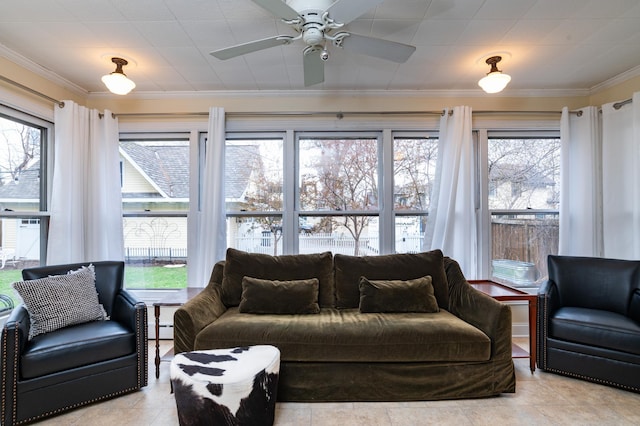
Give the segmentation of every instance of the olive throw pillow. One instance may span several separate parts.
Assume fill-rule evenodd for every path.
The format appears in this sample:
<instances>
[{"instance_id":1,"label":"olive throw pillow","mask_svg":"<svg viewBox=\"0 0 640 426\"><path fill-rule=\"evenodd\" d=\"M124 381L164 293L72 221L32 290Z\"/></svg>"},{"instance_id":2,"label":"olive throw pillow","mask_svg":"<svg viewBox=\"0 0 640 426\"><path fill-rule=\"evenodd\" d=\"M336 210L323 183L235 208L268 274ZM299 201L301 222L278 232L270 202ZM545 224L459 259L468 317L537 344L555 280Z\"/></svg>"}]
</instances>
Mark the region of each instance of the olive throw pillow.
<instances>
[{"instance_id":1,"label":"olive throw pillow","mask_svg":"<svg viewBox=\"0 0 640 426\"><path fill-rule=\"evenodd\" d=\"M268 280L244 276L242 283L242 293L238 312L256 314L316 314L321 311L318 302L319 286L319 280L316 278L300 280L281 281L277 280Z\"/></svg>"},{"instance_id":2,"label":"olive throw pillow","mask_svg":"<svg viewBox=\"0 0 640 426\"><path fill-rule=\"evenodd\" d=\"M359 290L360 288L360 301L359 308L361 313L395 313L410 312L433 313L439 312L438 304L434 294L431 275L411 280L370 280L363 276L360 279Z\"/></svg>"},{"instance_id":3,"label":"olive throw pillow","mask_svg":"<svg viewBox=\"0 0 640 426\"><path fill-rule=\"evenodd\" d=\"M98 320L102 320L106 318L104 310L99 301L95 283L95 271L93 265L77 270L65 275L59 275L13 283L12 286L22 299L30 318L29 340L39 335L72 325Z\"/></svg>"},{"instance_id":4,"label":"olive throw pillow","mask_svg":"<svg viewBox=\"0 0 640 426\"><path fill-rule=\"evenodd\" d=\"M318 301L320 306L325 307L334 306L334 297L333 256L331 252L312 254L286 255L273 256L259 253L249 253L228 247L226 254L222 283L222 301L227 306L238 306L241 299L243 277L248 276L268 280L277 280L284 281L317 278L319 282L319 290Z\"/></svg>"},{"instance_id":5,"label":"olive throw pillow","mask_svg":"<svg viewBox=\"0 0 640 426\"><path fill-rule=\"evenodd\" d=\"M360 296L359 289L360 276L365 276L371 280L411 280L427 276L431 276L436 299L440 308L447 309L449 302L447 277L444 267L444 257L441 250L433 250L428 252L414 253L406 253L372 256L354 256L339 254L334 255L335 274L336 308L353 309L358 308Z\"/></svg>"}]
</instances>

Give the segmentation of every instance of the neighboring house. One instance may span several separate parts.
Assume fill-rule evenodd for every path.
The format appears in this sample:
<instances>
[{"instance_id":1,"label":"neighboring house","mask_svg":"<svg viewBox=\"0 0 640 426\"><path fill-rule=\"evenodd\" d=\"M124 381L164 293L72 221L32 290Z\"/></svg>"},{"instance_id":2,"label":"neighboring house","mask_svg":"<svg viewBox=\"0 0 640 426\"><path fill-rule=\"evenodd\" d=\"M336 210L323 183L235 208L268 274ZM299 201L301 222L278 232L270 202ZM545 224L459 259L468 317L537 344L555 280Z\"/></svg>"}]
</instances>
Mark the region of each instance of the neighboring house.
<instances>
[{"instance_id":1,"label":"neighboring house","mask_svg":"<svg viewBox=\"0 0 640 426\"><path fill-rule=\"evenodd\" d=\"M3 253L11 253L10 258L14 257L20 259L39 259L39 249L40 223L39 219L22 219L2 218L0 222L0 248ZM38 211L40 198L40 161L35 161L22 171L17 179L3 182L0 186L0 209L18 211Z\"/></svg>"},{"instance_id":2,"label":"neighboring house","mask_svg":"<svg viewBox=\"0 0 640 426\"><path fill-rule=\"evenodd\" d=\"M179 212L187 212L189 208L189 149L187 145L161 142L156 144L147 142L125 142L120 144L123 206L124 211ZM186 252L187 242L187 217L172 217L168 216L154 217L140 217L125 217L124 222L125 246L133 257L144 256L142 250L150 249L166 250L170 248ZM226 158L228 172L225 177L225 196L228 208L240 211L245 205L244 201L252 172L247 156L258 155L258 146L228 146ZM229 238L236 235L240 222L232 219L229 223Z\"/></svg>"},{"instance_id":3,"label":"neighboring house","mask_svg":"<svg viewBox=\"0 0 640 426\"><path fill-rule=\"evenodd\" d=\"M189 208L189 154L187 146L163 143L156 145L147 143L128 142L120 144L122 198L124 212L162 212L187 212ZM186 255L187 239L187 217L162 216L154 217L141 216L124 218L125 247L131 250L164 249L171 248ZM258 156L258 146L227 146L227 168L225 193L228 209L241 210L246 206L245 199L253 170L247 157ZM0 208L18 211L39 211L40 171L39 162L35 162L20 174L19 179L10 181L0 186ZM0 219L0 248L14 250L16 258L39 259L39 219ZM229 220L229 236L237 234L241 221Z\"/></svg>"},{"instance_id":4,"label":"neighboring house","mask_svg":"<svg viewBox=\"0 0 640 426\"><path fill-rule=\"evenodd\" d=\"M557 209L559 204L558 190L555 186L555 181L543 171L534 167L523 172L520 165L500 164L494 164L489 173L489 208L496 209L506 208L513 209Z\"/></svg>"}]
</instances>

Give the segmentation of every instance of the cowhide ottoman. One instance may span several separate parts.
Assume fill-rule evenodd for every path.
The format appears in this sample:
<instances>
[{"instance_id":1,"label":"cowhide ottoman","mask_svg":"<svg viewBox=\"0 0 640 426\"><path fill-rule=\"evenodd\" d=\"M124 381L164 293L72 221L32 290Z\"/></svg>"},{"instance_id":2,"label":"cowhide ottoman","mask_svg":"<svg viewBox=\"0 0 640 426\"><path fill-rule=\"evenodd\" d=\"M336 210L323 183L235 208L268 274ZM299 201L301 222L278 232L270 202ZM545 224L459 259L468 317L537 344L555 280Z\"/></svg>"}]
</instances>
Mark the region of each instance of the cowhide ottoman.
<instances>
[{"instance_id":1,"label":"cowhide ottoman","mask_svg":"<svg viewBox=\"0 0 640 426\"><path fill-rule=\"evenodd\" d=\"M170 370L171 382L176 401L180 426L190 425L273 425L280 364L280 352L276 347L264 345L235 348L187 352L176 355L171 363Z\"/></svg>"}]
</instances>

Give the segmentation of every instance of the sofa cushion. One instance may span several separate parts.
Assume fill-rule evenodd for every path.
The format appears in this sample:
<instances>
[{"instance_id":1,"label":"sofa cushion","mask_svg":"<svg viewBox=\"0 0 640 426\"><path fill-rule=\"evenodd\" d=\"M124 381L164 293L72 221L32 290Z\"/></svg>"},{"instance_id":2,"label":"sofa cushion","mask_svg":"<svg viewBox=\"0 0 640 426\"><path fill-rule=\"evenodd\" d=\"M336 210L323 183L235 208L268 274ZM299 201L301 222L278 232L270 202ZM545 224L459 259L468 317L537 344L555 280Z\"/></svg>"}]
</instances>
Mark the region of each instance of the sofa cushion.
<instances>
[{"instance_id":1,"label":"sofa cushion","mask_svg":"<svg viewBox=\"0 0 640 426\"><path fill-rule=\"evenodd\" d=\"M280 348L282 361L317 362L429 362L433 361L462 362L467 361L480 362L489 360L491 355L491 340L484 333L443 309L436 313L379 313L361 314L358 309L323 308L318 315L254 315L240 313L236 307L229 309L216 320L203 329L195 338L194 350L215 349L249 345L269 344Z\"/></svg>"},{"instance_id":2,"label":"sofa cushion","mask_svg":"<svg viewBox=\"0 0 640 426\"><path fill-rule=\"evenodd\" d=\"M550 320L550 337L582 344L605 348L640 355L640 324L627 317L620 314L608 311L574 307L561 307Z\"/></svg>"},{"instance_id":3,"label":"sofa cushion","mask_svg":"<svg viewBox=\"0 0 640 426\"><path fill-rule=\"evenodd\" d=\"M246 276L269 280L278 280L285 281L317 278L319 282L319 306L324 307L334 307L334 292L333 259L331 252L311 254L272 256L264 254L249 253L230 248L227 250L222 282L222 301L227 306L236 306L240 303L242 292L242 279Z\"/></svg>"},{"instance_id":4,"label":"sofa cushion","mask_svg":"<svg viewBox=\"0 0 640 426\"><path fill-rule=\"evenodd\" d=\"M56 275L38 279L22 281L13 283L13 287L21 297L29 313L30 321L29 339L33 339L35 336L72 325L91 321L104 320L106 316L103 308L98 299L98 295L95 284L95 270L91 265L64 275Z\"/></svg>"},{"instance_id":5,"label":"sofa cushion","mask_svg":"<svg viewBox=\"0 0 640 426\"><path fill-rule=\"evenodd\" d=\"M317 278L302 280L281 281L275 280L266 280L244 276L242 283L242 295L238 310L243 313L264 314L317 314L320 310L318 303L318 294L319 284Z\"/></svg>"},{"instance_id":6,"label":"sofa cushion","mask_svg":"<svg viewBox=\"0 0 640 426\"><path fill-rule=\"evenodd\" d=\"M68 327L34 337L29 343L22 356L21 365L21 375L22 379L28 379L97 363L102 361L109 360L135 353L136 349L135 334L118 322L112 321L96 321Z\"/></svg>"},{"instance_id":7,"label":"sofa cushion","mask_svg":"<svg viewBox=\"0 0 640 426\"><path fill-rule=\"evenodd\" d=\"M414 254L398 254L375 256L361 256L363 257L336 254L334 258L335 270L336 304L337 308L358 308L360 300L359 282L361 276L365 276L370 280L410 280L420 278L428 275L432 277L432 283L436 299L440 308L447 309L449 300L447 279L444 268L443 253L439 250Z\"/></svg>"},{"instance_id":8,"label":"sofa cushion","mask_svg":"<svg viewBox=\"0 0 640 426\"><path fill-rule=\"evenodd\" d=\"M427 276L412 280L370 280L365 277L361 277L359 286L360 292L360 299L359 310L363 313L388 312L438 312L439 308L434 293L431 276Z\"/></svg>"}]
</instances>

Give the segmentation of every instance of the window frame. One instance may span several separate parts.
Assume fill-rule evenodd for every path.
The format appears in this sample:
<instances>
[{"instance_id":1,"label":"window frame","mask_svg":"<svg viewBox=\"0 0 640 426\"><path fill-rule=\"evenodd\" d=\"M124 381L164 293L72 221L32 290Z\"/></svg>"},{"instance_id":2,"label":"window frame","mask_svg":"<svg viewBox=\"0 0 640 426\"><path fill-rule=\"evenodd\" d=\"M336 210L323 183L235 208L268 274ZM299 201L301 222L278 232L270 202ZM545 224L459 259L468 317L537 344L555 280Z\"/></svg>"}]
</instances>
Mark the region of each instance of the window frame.
<instances>
[{"instance_id":1,"label":"window frame","mask_svg":"<svg viewBox=\"0 0 640 426\"><path fill-rule=\"evenodd\" d=\"M50 219L49 204L48 204L51 191L51 175L53 172L53 159L54 123L27 113L0 104L0 116L8 120L22 124L26 126L38 128L41 132L40 139L40 197L39 206L37 211L6 211L4 210L0 211L0 219L6 218L20 220L31 220L36 219L40 221L39 243L40 243L39 253L40 259L40 266L46 263L48 233Z\"/></svg>"},{"instance_id":2,"label":"window frame","mask_svg":"<svg viewBox=\"0 0 640 426\"><path fill-rule=\"evenodd\" d=\"M519 124L516 129L502 129L495 125L489 128L474 129L474 140L476 144L477 178L477 190L478 236L480 260L478 264L478 276L492 279L492 216L513 214L540 215L559 215L559 209L520 209L490 209L488 204L490 192L488 165L488 147L489 139L533 139L537 138L542 139L550 138L560 139L559 122L549 123L550 122L533 123L528 127L525 122L515 122Z\"/></svg>"},{"instance_id":3,"label":"window frame","mask_svg":"<svg viewBox=\"0 0 640 426\"><path fill-rule=\"evenodd\" d=\"M189 151L189 197L186 201L182 199L178 202L185 202L188 207L184 210L125 210L123 205L123 226L125 218L183 218L187 221L186 228L187 264L191 237L191 228L188 218L191 207L192 199L194 178L192 174L199 173L200 168L195 169L193 164L194 136L194 132L185 131L147 132L137 132L133 131L125 132L121 131L119 135L119 145L123 142L134 142L147 141L151 142L158 141L182 141L187 142ZM125 282L125 288L144 294L148 291L156 292L179 289L188 286L188 276L182 286L167 288L136 287L129 285ZM121 165L121 183L124 187L127 178ZM127 255L125 251L125 262Z\"/></svg>"}]
</instances>

